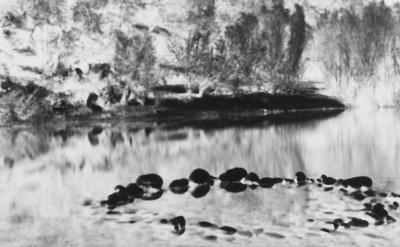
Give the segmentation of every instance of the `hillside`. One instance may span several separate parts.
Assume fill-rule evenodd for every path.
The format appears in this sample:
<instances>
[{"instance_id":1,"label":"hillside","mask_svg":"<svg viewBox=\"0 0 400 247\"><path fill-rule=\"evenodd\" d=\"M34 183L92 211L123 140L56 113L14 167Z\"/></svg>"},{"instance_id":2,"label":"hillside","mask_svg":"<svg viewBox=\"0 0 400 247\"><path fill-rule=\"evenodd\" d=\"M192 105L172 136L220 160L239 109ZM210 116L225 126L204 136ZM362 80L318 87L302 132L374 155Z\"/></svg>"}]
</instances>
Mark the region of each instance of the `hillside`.
<instances>
[{"instance_id":1,"label":"hillside","mask_svg":"<svg viewBox=\"0 0 400 247\"><path fill-rule=\"evenodd\" d=\"M340 98L348 104L369 103L388 106L396 104L398 85L383 83L365 86L361 91L359 81L354 82L352 77L344 84L338 83L324 65L326 47L325 40L327 31L319 27L321 16L327 9L331 12L345 8L352 8L361 13L368 1L327 1L307 0L299 1L259 0L255 1L211 0L199 2L194 0L179 1L175 0L92 0L37 0L33 1L21 0L13 2L1 0L0 73L2 84L0 106L5 117L25 120L45 109L49 115L54 108L62 112L72 107L81 107L78 114L87 114L94 110L84 107L92 103L108 111L130 104L145 104L146 98L159 97L151 88L168 85L187 85L187 92L179 97L199 97L209 90L216 94L228 94L240 91L258 91L275 92L292 85L319 89L321 93ZM387 73L385 61L378 61L384 66L383 71L370 76L375 81L395 81L398 76ZM244 28L252 38L245 44L235 44L243 35L236 36L235 28ZM268 42L274 46L259 50L259 38L266 36L281 40L277 43L273 40ZM217 54L221 40L229 47L222 54ZM253 15L256 19L257 27L252 29L247 26ZM280 29L281 34L277 35L273 25ZM303 11L306 27L302 22ZM253 54L265 54L261 58ZM387 1L388 7L395 3ZM275 55L271 50L280 50ZM96 96L91 101L89 95ZM240 13L248 13L247 17Z\"/></svg>"}]
</instances>

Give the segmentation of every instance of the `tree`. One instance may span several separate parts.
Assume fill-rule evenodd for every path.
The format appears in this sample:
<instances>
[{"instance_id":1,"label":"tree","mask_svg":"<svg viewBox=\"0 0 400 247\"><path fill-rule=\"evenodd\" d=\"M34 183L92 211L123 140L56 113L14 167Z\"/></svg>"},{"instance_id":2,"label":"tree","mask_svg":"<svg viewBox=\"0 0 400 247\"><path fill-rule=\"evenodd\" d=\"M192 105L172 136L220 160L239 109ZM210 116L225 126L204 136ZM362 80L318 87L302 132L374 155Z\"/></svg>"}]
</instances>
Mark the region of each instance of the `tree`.
<instances>
[{"instance_id":1,"label":"tree","mask_svg":"<svg viewBox=\"0 0 400 247\"><path fill-rule=\"evenodd\" d=\"M295 11L292 15L290 19L290 39L288 45L288 53L287 68L286 73L290 76L296 76L299 70L300 63L301 59L306 43L306 25L304 12L303 7L298 4L295 4Z\"/></svg>"},{"instance_id":2,"label":"tree","mask_svg":"<svg viewBox=\"0 0 400 247\"><path fill-rule=\"evenodd\" d=\"M116 48L114 60L114 66L115 70L121 79L121 84L128 84L130 88L134 88L138 86L143 86L147 93L156 81L156 77L154 67L156 62L156 58L154 54L154 49L152 40L149 34L136 33L131 37L120 31L115 31L116 44Z\"/></svg>"}]
</instances>

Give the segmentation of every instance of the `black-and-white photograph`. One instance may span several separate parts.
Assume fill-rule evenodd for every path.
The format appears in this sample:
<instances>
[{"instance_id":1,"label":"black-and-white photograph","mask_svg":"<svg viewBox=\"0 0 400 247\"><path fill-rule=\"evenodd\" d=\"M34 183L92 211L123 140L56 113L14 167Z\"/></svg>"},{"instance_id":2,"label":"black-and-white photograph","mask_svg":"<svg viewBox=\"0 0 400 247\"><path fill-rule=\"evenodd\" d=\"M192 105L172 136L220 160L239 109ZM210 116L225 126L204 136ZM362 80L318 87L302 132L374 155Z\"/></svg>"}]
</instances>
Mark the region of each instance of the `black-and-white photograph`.
<instances>
[{"instance_id":1,"label":"black-and-white photograph","mask_svg":"<svg viewBox=\"0 0 400 247\"><path fill-rule=\"evenodd\" d=\"M400 0L0 0L0 247L17 247L239 246L304 247L400 247Z\"/></svg>"}]
</instances>

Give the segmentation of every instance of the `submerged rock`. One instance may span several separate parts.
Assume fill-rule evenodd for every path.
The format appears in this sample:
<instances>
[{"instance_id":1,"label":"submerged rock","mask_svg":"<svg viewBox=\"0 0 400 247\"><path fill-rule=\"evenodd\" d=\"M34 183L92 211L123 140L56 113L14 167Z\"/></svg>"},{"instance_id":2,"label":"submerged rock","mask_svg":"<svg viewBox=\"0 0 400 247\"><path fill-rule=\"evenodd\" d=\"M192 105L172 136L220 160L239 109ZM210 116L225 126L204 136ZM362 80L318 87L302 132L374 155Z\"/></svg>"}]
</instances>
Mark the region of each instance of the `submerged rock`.
<instances>
[{"instance_id":1,"label":"submerged rock","mask_svg":"<svg viewBox=\"0 0 400 247\"><path fill-rule=\"evenodd\" d=\"M218 226L212 223L205 221L201 221L198 223L200 227L209 228L217 228Z\"/></svg>"},{"instance_id":2,"label":"submerged rock","mask_svg":"<svg viewBox=\"0 0 400 247\"><path fill-rule=\"evenodd\" d=\"M182 216L178 216L173 218L168 221L174 226L175 232L176 234L180 235L184 233L185 231L186 221L184 217Z\"/></svg>"},{"instance_id":3,"label":"submerged rock","mask_svg":"<svg viewBox=\"0 0 400 247\"><path fill-rule=\"evenodd\" d=\"M208 235L204 237L205 240L214 241L215 241L219 238L217 236L213 235Z\"/></svg>"},{"instance_id":4,"label":"submerged rock","mask_svg":"<svg viewBox=\"0 0 400 247\"><path fill-rule=\"evenodd\" d=\"M368 221L364 220L359 218L353 217L349 223L351 226L358 227L368 227L369 225Z\"/></svg>"},{"instance_id":5,"label":"submerged rock","mask_svg":"<svg viewBox=\"0 0 400 247\"><path fill-rule=\"evenodd\" d=\"M209 183L212 178L210 174L205 170L200 168L193 170L189 177L189 179L195 183L200 184Z\"/></svg>"},{"instance_id":6,"label":"submerged rock","mask_svg":"<svg viewBox=\"0 0 400 247\"><path fill-rule=\"evenodd\" d=\"M227 226L223 226L218 229L222 230L225 234L229 235L233 235L233 234L237 233L237 229L236 229L232 227Z\"/></svg>"},{"instance_id":7,"label":"submerged rock","mask_svg":"<svg viewBox=\"0 0 400 247\"><path fill-rule=\"evenodd\" d=\"M357 190L349 194L349 196L356 200L361 201L365 199L367 197L359 190Z\"/></svg>"}]
</instances>

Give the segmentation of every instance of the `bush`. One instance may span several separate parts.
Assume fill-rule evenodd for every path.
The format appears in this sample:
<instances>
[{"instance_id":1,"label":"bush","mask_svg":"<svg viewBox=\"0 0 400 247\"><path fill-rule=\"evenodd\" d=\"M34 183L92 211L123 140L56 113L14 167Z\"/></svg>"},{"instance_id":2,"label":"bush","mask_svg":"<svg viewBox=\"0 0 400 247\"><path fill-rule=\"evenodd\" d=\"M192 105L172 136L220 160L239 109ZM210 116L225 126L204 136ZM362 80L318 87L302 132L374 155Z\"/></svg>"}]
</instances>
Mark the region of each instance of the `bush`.
<instances>
[{"instance_id":1,"label":"bush","mask_svg":"<svg viewBox=\"0 0 400 247\"><path fill-rule=\"evenodd\" d=\"M82 22L84 26L86 31L96 33L102 33L101 27L102 21L102 14L98 13L95 12L95 10L102 6L106 5L108 1L103 0L101 1L97 0L93 2L91 1L81 0L77 2L73 8L73 18L74 22Z\"/></svg>"},{"instance_id":2,"label":"bush","mask_svg":"<svg viewBox=\"0 0 400 247\"><path fill-rule=\"evenodd\" d=\"M299 70L300 66L301 57L306 44L306 24L305 19L304 12L303 8L299 5L295 3L295 11L290 19L290 37L288 45L288 53L287 68L286 73L290 76L296 76Z\"/></svg>"},{"instance_id":3,"label":"bush","mask_svg":"<svg viewBox=\"0 0 400 247\"><path fill-rule=\"evenodd\" d=\"M119 74L121 78L124 77L131 82L130 87L143 86L148 92L157 80L154 67L156 62L156 58L154 54L154 49L152 40L150 34L134 34L131 38L120 30L115 31L116 45L116 49L114 61L114 65L115 71ZM127 83L129 81L120 81L123 83Z\"/></svg>"},{"instance_id":4,"label":"bush","mask_svg":"<svg viewBox=\"0 0 400 247\"><path fill-rule=\"evenodd\" d=\"M353 9L336 11L329 13L325 13L321 16L318 28L324 38L322 45L325 52L321 55L327 70L334 75L336 80L340 83L345 79L353 78L357 81L363 81L363 79L374 75L377 71L379 65L386 57L393 57L393 65L395 68L397 60L396 55L393 51L394 40L396 40L394 24L398 20L393 16L391 8L385 5L384 2L377 3L371 2L363 8L360 14L356 13Z\"/></svg>"},{"instance_id":5,"label":"bush","mask_svg":"<svg viewBox=\"0 0 400 247\"><path fill-rule=\"evenodd\" d=\"M230 79L234 84L237 87L244 83L249 83L250 78L253 73L265 54L266 48L262 41L258 31L259 29L259 20L254 14L242 13L236 23L227 27L225 33L225 37L227 45L229 48L227 54L229 62L225 64L229 66L232 75Z\"/></svg>"},{"instance_id":6,"label":"bush","mask_svg":"<svg viewBox=\"0 0 400 247\"><path fill-rule=\"evenodd\" d=\"M261 37L266 49L265 53L260 65L263 72L262 80L270 82L274 84L279 84L284 76L281 75L286 73L285 69L286 69L285 63L287 55L286 46L285 42L286 42L288 34L286 30L290 20L290 14L288 9L285 9L282 2L279 2L273 5L272 9L268 9L266 6L262 6L261 11L261 18L262 22L261 33Z\"/></svg>"},{"instance_id":7,"label":"bush","mask_svg":"<svg viewBox=\"0 0 400 247\"><path fill-rule=\"evenodd\" d=\"M188 22L195 25L194 30L188 35L184 47L174 50L179 62L187 68L186 72L206 77L215 77L221 82L228 83L236 89L244 85L260 85L270 84L277 85L298 79L302 56L307 40L307 28L303 8L298 4L295 11L291 16L288 9L284 8L283 1L274 1L272 7L261 5L259 14L249 13L241 13L236 22L227 26L223 34L213 41L217 31L215 27L215 4L213 0L192 3L192 9L189 13ZM184 54L178 51L185 50Z\"/></svg>"},{"instance_id":8,"label":"bush","mask_svg":"<svg viewBox=\"0 0 400 247\"><path fill-rule=\"evenodd\" d=\"M28 15L32 17L36 25L45 24L49 24L62 23L66 21L66 17L65 14L67 13L66 8L66 0L21 0L22 9L26 11Z\"/></svg>"}]
</instances>

